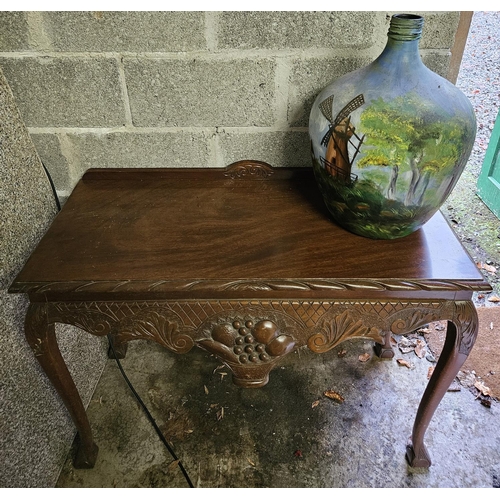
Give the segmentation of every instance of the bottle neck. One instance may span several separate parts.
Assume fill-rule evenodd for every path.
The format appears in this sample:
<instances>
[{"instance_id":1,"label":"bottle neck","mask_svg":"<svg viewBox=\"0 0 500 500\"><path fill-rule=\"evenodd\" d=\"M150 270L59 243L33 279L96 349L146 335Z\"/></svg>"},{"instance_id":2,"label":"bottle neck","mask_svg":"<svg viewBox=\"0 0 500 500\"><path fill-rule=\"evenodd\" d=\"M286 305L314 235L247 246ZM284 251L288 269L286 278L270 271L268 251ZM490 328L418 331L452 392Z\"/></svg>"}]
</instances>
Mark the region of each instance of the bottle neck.
<instances>
[{"instance_id":1,"label":"bottle neck","mask_svg":"<svg viewBox=\"0 0 500 500\"><path fill-rule=\"evenodd\" d=\"M387 35L388 39L384 50L378 59L378 63L413 65L417 68L423 65L420 57L419 48L419 44L422 32L423 22L423 17L409 14L399 14L392 16L389 30Z\"/></svg>"},{"instance_id":2,"label":"bottle neck","mask_svg":"<svg viewBox=\"0 0 500 500\"><path fill-rule=\"evenodd\" d=\"M391 40L406 42L417 41L421 38L424 21L423 17L417 15L407 14L397 14L392 16L387 37Z\"/></svg>"}]
</instances>

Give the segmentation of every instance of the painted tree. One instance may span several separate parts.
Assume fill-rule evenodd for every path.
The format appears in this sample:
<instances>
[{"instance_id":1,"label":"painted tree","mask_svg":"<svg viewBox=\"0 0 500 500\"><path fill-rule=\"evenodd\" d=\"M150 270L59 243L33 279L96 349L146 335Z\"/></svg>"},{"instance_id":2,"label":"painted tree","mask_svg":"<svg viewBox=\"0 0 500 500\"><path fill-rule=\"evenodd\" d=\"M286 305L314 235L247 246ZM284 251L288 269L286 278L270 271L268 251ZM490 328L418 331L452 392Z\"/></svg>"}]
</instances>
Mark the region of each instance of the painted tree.
<instances>
[{"instance_id":1,"label":"painted tree","mask_svg":"<svg viewBox=\"0 0 500 500\"><path fill-rule=\"evenodd\" d=\"M363 155L357 163L358 168L373 166L383 166L392 168L390 181L385 195L390 199L394 199L396 192L396 184L400 170L404 163L408 153L408 145L403 136L410 136L412 124L402 116L398 106L394 106L379 98L361 113L361 128L365 136Z\"/></svg>"},{"instance_id":2,"label":"painted tree","mask_svg":"<svg viewBox=\"0 0 500 500\"><path fill-rule=\"evenodd\" d=\"M392 172L386 196L394 199L397 179L401 172L407 171L411 172L409 185L405 195L404 203L408 206L417 204L422 201L424 192L432 173L450 173L458 158L460 141L464 138L465 130L459 120L451 123L439 116L432 104L424 102L416 96L407 94L386 102L380 98L374 101L361 114L361 130L366 135L363 156L357 163L358 168L370 166L392 166Z\"/></svg>"},{"instance_id":3,"label":"painted tree","mask_svg":"<svg viewBox=\"0 0 500 500\"><path fill-rule=\"evenodd\" d=\"M408 201L419 206L422 202L428 185L431 178L434 178L440 182L447 178L447 184L453 186L457 180L453 177L454 168L460 158L460 153L466 132L466 124L459 119L452 122L442 122L437 125L439 129L438 137L429 139L423 149L424 152L421 159L418 178L415 184L411 184L408 193Z\"/></svg>"}]
</instances>

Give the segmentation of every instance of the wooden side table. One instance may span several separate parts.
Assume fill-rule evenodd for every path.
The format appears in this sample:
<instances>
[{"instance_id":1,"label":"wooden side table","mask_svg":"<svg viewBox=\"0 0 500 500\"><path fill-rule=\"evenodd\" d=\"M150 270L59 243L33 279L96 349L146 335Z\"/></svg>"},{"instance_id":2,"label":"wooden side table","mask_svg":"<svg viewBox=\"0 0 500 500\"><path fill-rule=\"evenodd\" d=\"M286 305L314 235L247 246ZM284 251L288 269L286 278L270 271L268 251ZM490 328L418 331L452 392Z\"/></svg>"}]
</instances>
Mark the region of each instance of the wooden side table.
<instances>
[{"instance_id":1,"label":"wooden side table","mask_svg":"<svg viewBox=\"0 0 500 500\"><path fill-rule=\"evenodd\" d=\"M84 407L58 348L54 328L56 322L72 324L96 336L109 335L119 356L124 356L128 340L151 339L177 353L188 353L195 345L215 355L232 370L234 383L244 387L260 387L267 383L270 370L289 352L306 345L313 351L322 354L348 338L372 338L381 357L393 357L389 335L410 332L432 321L449 320L445 346L421 401L406 454L408 462L414 467L428 467L431 463L422 439L435 410L472 348L478 331L476 310L471 300L474 291L491 290L439 212L420 230L400 240L371 240L346 232L330 220L310 169L274 169L263 163L242 161L223 169L96 169L88 170L8 291L29 294L30 304L25 323L26 338L43 369L62 398L75 423L81 441L74 467L92 468L98 455Z\"/></svg>"}]
</instances>

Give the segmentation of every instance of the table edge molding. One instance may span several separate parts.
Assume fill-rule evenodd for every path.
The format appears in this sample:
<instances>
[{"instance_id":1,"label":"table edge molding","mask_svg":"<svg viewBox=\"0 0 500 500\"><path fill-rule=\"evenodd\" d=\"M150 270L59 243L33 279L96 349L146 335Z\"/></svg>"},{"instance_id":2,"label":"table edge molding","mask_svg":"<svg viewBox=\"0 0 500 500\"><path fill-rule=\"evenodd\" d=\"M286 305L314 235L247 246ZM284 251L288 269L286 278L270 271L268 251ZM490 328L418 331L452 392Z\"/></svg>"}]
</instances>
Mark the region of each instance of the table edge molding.
<instances>
[{"instance_id":1,"label":"table edge molding","mask_svg":"<svg viewBox=\"0 0 500 500\"><path fill-rule=\"evenodd\" d=\"M492 291L492 286L484 280L430 280L423 279L413 280L391 279L267 279L199 280L192 280L159 280L153 281L143 280L84 281L14 282L9 289L9 293L33 293L42 294L48 292L73 293L107 293L128 292L132 293L165 292L195 292L200 291L211 292L238 292L245 291L266 292L283 291L287 292L302 291L312 291L316 292L327 291L357 290L366 291L456 291L464 290L469 291Z\"/></svg>"}]
</instances>

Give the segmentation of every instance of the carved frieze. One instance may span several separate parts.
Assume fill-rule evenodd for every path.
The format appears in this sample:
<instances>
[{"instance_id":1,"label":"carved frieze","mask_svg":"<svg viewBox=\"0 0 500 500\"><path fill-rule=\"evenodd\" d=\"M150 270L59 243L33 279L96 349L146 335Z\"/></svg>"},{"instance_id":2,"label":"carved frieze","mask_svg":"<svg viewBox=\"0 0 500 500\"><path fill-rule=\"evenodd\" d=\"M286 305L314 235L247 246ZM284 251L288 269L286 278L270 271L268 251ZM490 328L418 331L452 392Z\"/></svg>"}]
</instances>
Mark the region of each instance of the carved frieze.
<instances>
[{"instance_id":1,"label":"carved frieze","mask_svg":"<svg viewBox=\"0 0 500 500\"><path fill-rule=\"evenodd\" d=\"M32 304L27 327L35 343L40 324L59 322L73 324L95 335L106 335L111 333L118 344L137 339L147 339L155 341L176 353L186 353L195 345L215 355L238 374L238 380L246 380L245 386L258 379L262 382L277 361L296 348L306 345L313 351L319 353L325 352L347 339L364 338L382 344L387 333L400 334L410 332L432 321L447 319L456 325L457 347L462 353L468 353L474 343L477 327L477 318L473 304L468 301L458 302L442 300L428 301L380 301L340 300L336 301L296 300L189 300L183 301L125 301L63 302Z\"/></svg>"},{"instance_id":2,"label":"carved frieze","mask_svg":"<svg viewBox=\"0 0 500 500\"><path fill-rule=\"evenodd\" d=\"M308 348L314 352L321 353L328 351L336 345L347 339L359 337L372 339L379 343L383 343L383 340L381 328L366 325L358 311L352 312L346 309L340 314L336 315L329 319L323 321L321 331L308 338Z\"/></svg>"},{"instance_id":3,"label":"carved frieze","mask_svg":"<svg viewBox=\"0 0 500 500\"><path fill-rule=\"evenodd\" d=\"M454 322L457 327L457 341L458 351L463 354L467 355L471 352L477 336L478 330L478 321L477 312L472 302L468 301L459 301L454 303L455 311Z\"/></svg>"},{"instance_id":4,"label":"carved frieze","mask_svg":"<svg viewBox=\"0 0 500 500\"><path fill-rule=\"evenodd\" d=\"M47 303L31 303L28 308L28 309L25 321L25 336L35 356L38 357L43 356L48 348L46 343L48 330L50 327L47 318L47 312L48 308Z\"/></svg>"},{"instance_id":5,"label":"carved frieze","mask_svg":"<svg viewBox=\"0 0 500 500\"><path fill-rule=\"evenodd\" d=\"M391 316L392 322L389 329L396 334L401 334L410 332L431 322L446 318L451 319L453 316L453 310L449 302L439 303L424 303L416 304L411 307L409 305L394 316Z\"/></svg>"},{"instance_id":6,"label":"carved frieze","mask_svg":"<svg viewBox=\"0 0 500 500\"><path fill-rule=\"evenodd\" d=\"M296 345L295 339L290 335L282 333L273 321L265 319L252 320L248 319L244 322L238 318L231 323L226 322L215 324L211 330L210 337L199 340L197 344L204 349L216 355L222 360L229 364L252 364L275 363L277 359L290 352Z\"/></svg>"},{"instance_id":7,"label":"carved frieze","mask_svg":"<svg viewBox=\"0 0 500 500\"><path fill-rule=\"evenodd\" d=\"M152 307L149 307L144 310L131 317L126 318L120 322L115 335L118 341L138 339L148 339L153 340L162 345L179 354L188 352L194 345L193 337L189 335L189 331L183 332L180 331L178 322L170 318L172 315L170 311L164 309Z\"/></svg>"},{"instance_id":8,"label":"carved frieze","mask_svg":"<svg viewBox=\"0 0 500 500\"><path fill-rule=\"evenodd\" d=\"M107 308L103 311L98 307L94 307L92 303L79 302L73 303L60 302L50 304L49 315L49 321L54 322L67 323L82 329L89 333L99 336L108 335L118 320L118 318L113 314L111 309Z\"/></svg>"}]
</instances>

